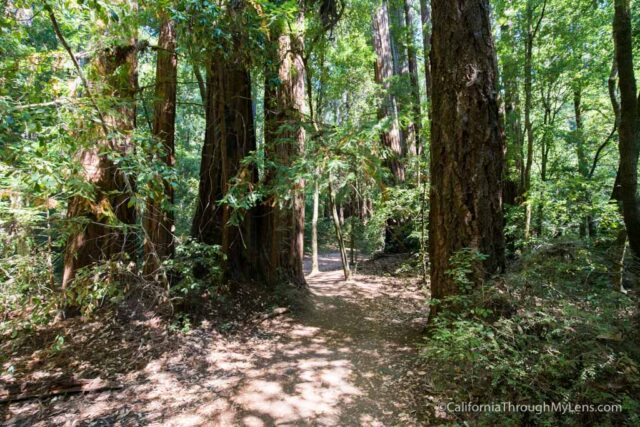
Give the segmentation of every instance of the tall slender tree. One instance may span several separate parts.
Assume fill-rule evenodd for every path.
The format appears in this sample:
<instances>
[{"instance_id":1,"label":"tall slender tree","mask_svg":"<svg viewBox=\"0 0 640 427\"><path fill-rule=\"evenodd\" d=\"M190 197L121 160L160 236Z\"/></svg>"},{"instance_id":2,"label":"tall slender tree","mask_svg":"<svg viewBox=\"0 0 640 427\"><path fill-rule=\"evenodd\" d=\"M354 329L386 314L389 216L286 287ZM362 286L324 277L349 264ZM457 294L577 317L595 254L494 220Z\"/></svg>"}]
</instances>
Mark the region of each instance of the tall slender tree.
<instances>
[{"instance_id":1,"label":"tall slender tree","mask_svg":"<svg viewBox=\"0 0 640 427\"><path fill-rule=\"evenodd\" d=\"M620 99L619 146L620 163L618 173L619 197L622 202L623 216L630 247L637 260L640 256L640 205L637 192L637 179L638 158L640 150L640 97L637 91L636 81L634 71L631 21L629 0L615 0L615 12L613 26L616 59L619 77Z\"/></svg>"},{"instance_id":2,"label":"tall slender tree","mask_svg":"<svg viewBox=\"0 0 640 427\"><path fill-rule=\"evenodd\" d=\"M407 142L408 154L414 155L422 151L420 135L421 127L420 123L422 114L421 112L420 93L418 74L418 66L417 55L414 43L414 33L415 12L411 0L404 0L404 7L405 27L409 78L411 90L411 113L412 120L408 127Z\"/></svg>"},{"instance_id":3,"label":"tall slender tree","mask_svg":"<svg viewBox=\"0 0 640 427\"><path fill-rule=\"evenodd\" d=\"M504 148L496 88L497 70L495 49L491 33L490 8L488 0L434 0L432 4L433 28L431 63L434 81L439 83L433 85L431 160L431 175L429 247L431 270L431 288L433 297L440 298L460 292L457 285L447 273L452 268L451 257L464 248L475 250L487 256L482 263L476 263L473 280L477 283L487 275L504 268L504 246L501 186L504 157Z\"/></svg>"},{"instance_id":4,"label":"tall slender tree","mask_svg":"<svg viewBox=\"0 0 640 427\"><path fill-rule=\"evenodd\" d=\"M429 58L431 49L431 29L432 25L431 20L431 6L429 0L420 0L420 14L422 29L422 33L425 79L425 85L428 103L431 101L431 84L432 80L431 75L431 67Z\"/></svg>"},{"instance_id":5,"label":"tall slender tree","mask_svg":"<svg viewBox=\"0 0 640 427\"><path fill-rule=\"evenodd\" d=\"M527 198L530 196L532 167L534 154L534 131L532 118L533 102L533 50L535 40L539 32L542 21L546 12L547 0L543 0L540 13L537 18L534 16L537 0L526 0L525 13L526 26L525 45L524 72L524 87L525 95L524 116L527 146L527 154L524 168L523 187L522 191ZM527 240L530 236L530 232L533 206L529 200L525 207L525 226L524 235Z\"/></svg>"},{"instance_id":6,"label":"tall slender tree","mask_svg":"<svg viewBox=\"0 0 640 427\"><path fill-rule=\"evenodd\" d=\"M582 89L580 82L576 82L573 91L573 98L574 112L576 127L574 134L576 149L576 153L578 160L578 172L585 180L589 180L589 162L587 156L586 140L584 130L583 108L582 101ZM581 222L579 228L581 237L588 235L593 237L595 233L595 224L591 215L587 214ZM590 196L587 191L582 191L581 197L582 201L585 205L589 203Z\"/></svg>"},{"instance_id":7,"label":"tall slender tree","mask_svg":"<svg viewBox=\"0 0 640 427\"><path fill-rule=\"evenodd\" d=\"M505 202L514 205L520 200L524 192L524 135L522 127L522 113L519 80L521 70L518 50L513 48L516 42L516 30L514 21L510 20L501 26L500 36L503 42L510 49L501 56L501 78L504 95L504 109L505 133L507 148L507 165L505 187Z\"/></svg>"}]
</instances>

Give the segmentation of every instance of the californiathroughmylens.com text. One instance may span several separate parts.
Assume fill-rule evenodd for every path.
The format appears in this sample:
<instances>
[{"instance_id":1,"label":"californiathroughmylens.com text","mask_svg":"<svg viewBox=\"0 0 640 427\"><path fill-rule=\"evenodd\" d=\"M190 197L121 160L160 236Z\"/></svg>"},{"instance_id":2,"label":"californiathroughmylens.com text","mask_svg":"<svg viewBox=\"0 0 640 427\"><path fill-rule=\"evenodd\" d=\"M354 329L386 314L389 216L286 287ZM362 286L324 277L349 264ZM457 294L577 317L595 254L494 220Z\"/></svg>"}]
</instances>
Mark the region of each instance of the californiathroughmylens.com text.
<instances>
[{"instance_id":1,"label":"californiathroughmylens.com text","mask_svg":"<svg viewBox=\"0 0 640 427\"><path fill-rule=\"evenodd\" d=\"M515 412L522 413L527 412L540 414L543 413L554 412L566 414L605 412L622 412L622 404L588 404L565 402L545 402L534 404L524 404L509 402L497 402L482 404L467 402L450 402L445 404L441 404L439 408L444 411L453 413L468 412L492 412L501 413Z\"/></svg>"}]
</instances>

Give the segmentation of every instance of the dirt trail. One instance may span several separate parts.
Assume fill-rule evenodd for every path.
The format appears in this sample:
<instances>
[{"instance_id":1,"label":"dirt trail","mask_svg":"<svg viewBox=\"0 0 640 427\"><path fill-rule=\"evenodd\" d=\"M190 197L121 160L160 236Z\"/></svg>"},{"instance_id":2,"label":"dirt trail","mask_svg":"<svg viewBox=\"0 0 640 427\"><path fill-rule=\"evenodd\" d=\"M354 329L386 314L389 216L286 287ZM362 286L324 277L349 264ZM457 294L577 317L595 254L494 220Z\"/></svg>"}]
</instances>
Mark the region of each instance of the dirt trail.
<instances>
[{"instance_id":1,"label":"dirt trail","mask_svg":"<svg viewBox=\"0 0 640 427\"><path fill-rule=\"evenodd\" d=\"M416 345L420 339L420 318L424 317L425 306L422 294L414 283L379 275L357 274L351 282L344 282L337 254L327 254L321 257L321 272L307 277L311 293L308 302L284 315L265 320L246 334L221 335L205 324L190 332L178 349L150 362L143 370L131 373L121 379L126 386L123 390L93 395L68 397L44 406L34 402L11 407L10 425L167 425L185 426L218 425L228 426L317 425L335 426L418 425L426 410L415 385L423 374L416 366Z\"/></svg>"}]
</instances>

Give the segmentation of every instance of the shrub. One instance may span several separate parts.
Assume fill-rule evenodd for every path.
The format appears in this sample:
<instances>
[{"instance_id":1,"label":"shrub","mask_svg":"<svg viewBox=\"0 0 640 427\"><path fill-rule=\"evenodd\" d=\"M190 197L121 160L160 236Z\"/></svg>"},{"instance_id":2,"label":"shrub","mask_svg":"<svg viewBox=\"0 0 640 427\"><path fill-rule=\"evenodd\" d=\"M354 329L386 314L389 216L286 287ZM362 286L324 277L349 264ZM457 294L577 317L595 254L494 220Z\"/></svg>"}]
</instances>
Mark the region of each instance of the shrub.
<instances>
[{"instance_id":1,"label":"shrub","mask_svg":"<svg viewBox=\"0 0 640 427\"><path fill-rule=\"evenodd\" d=\"M430 334L421 351L422 356L430 366L437 392L443 401L483 403L509 402L523 404L562 402L593 404L622 404L623 413L584 413L571 416L554 413L472 413L456 414L462 418L489 425L496 422L526 425L554 425L558 423L577 425L597 423L604 425L634 424L640 420L640 353L636 320L636 303L631 297L615 291L604 277L593 273L604 268L601 254L586 245L564 245L561 250L540 250L527 254L516 268L503 279L487 283L485 287L456 297L456 304L443 304L458 310L442 310L431 326Z\"/></svg>"}]
</instances>

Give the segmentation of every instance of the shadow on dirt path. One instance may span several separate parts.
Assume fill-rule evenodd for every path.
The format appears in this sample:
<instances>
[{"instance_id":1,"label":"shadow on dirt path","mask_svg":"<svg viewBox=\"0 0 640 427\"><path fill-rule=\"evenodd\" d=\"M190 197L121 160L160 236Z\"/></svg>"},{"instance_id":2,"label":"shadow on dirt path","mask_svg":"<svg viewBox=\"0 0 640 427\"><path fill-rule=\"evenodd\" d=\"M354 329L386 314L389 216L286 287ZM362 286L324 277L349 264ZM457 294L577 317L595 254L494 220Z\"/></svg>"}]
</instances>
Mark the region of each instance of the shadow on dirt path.
<instances>
[{"instance_id":1,"label":"shadow on dirt path","mask_svg":"<svg viewBox=\"0 0 640 427\"><path fill-rule=\"evenodd\" d=\"M416 352L426 308L423 296L415 281L375 275L375 262L370 263L349 282L343 282L338 254L323 254L320 259L320 273L307 276L310 292L308 301L292 312L255 322L254 326L238 334L222 335L205 322L185 335L176 349L148 363L144 368L119 378L125 387L121 390L91 395L72 396L55 401L14 404L9 409L8 425L164 425L187 426L215 425L230 426L319 425L334 426L425 425L426 404L417 386L425 373L418 370Z\"/></svg>"}]
</instances>

